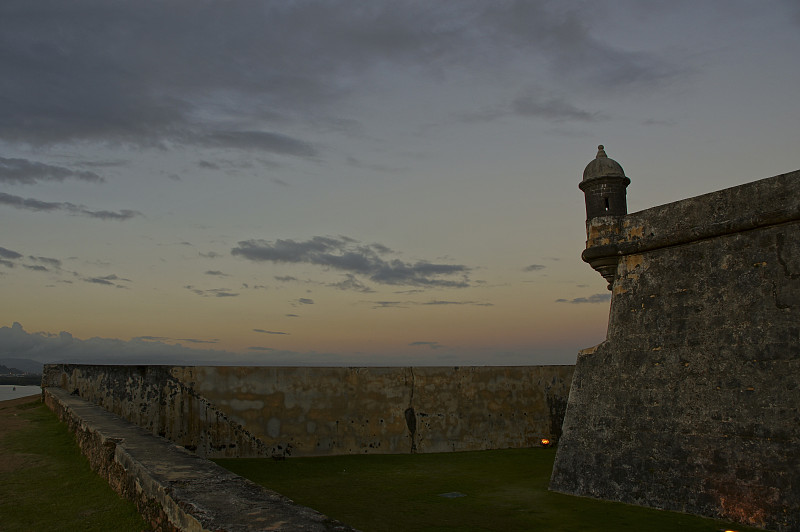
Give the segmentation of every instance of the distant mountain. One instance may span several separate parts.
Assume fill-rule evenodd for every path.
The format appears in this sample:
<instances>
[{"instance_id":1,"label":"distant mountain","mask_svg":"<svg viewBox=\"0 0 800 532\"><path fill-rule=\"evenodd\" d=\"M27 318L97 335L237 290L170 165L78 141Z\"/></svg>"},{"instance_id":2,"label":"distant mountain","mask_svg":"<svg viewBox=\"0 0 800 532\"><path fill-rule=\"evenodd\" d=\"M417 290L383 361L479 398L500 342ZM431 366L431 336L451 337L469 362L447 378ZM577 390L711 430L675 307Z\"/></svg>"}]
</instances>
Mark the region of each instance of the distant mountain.
<instances>
[{"instance_id":1,"label":"distant mountain","mask_svg":"<svg viewBox=\"0 0 800 532\"><path fill-rule=\"evenodd\" d=\"M12 358L2 358L0 361L0 373L7 371L1 367L4 366L14 373L20 372L31 373L41 375L43 371L43 363L28 359Z\"/></svg>"}]
</instances>

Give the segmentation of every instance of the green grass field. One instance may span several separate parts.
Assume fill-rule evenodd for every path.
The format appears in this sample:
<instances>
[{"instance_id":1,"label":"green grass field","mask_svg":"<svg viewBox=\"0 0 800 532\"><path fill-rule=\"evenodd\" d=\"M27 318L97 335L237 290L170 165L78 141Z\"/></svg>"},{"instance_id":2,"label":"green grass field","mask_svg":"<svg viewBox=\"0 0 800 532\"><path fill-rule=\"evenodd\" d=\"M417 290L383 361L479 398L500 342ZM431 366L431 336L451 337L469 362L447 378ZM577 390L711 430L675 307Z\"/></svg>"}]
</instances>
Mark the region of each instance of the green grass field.
<instances>
[{"instance_id":1,"label":"green grass field","mask_svg":"<svg viewBox=\"0 0 800 532\"><path fill-rule=\"evenodd\" d=\"M525 449L439 454L346 456L315 458L291 458L283 462L266 459L236 459L216 460L222 466L306 505L367 532L393 531L639 531L715 532L721 530L752 532L756 529L680 514L552 493L547 490L555 449ZM0 401L0 531L140 531L149 529L131 502L121 499L89 466L67 428L39 400ZM464 495L449 498L442 494Z\"/></svg>"},{"instance_id":2,"label":"green grass field","mask_svg":"<svg viewBox=\"0 0 800 532\"><path fill-rule=\"evenodd\" d=\"M682 514L553 493L547 489L556 449L539 448L439 454L392 455L367 455L309 458L291 458L285 461L262 459L221 459L216 462L234 472L366 532L397 531L574 531L640 532L651 531L712 532L722 530L753 531L758 530ZM441 495L454 493L465 495L451 498Z\"/></svg>"},{"instance_id":3,"label":"green grass field","mask_svg":"<svg viewBox=\"0 0 800 532\"><path fill-rule=\"evenodd\" d=\"M0 530L7 531L120 532L149 530L148 526L138 513L133 503L119 497L104 480L91 470L87 460L81 455L73 435L38 398L23 403L8 401L3 403L0 420L5 426L0 443Z\"/></svg>"}]
</instances>

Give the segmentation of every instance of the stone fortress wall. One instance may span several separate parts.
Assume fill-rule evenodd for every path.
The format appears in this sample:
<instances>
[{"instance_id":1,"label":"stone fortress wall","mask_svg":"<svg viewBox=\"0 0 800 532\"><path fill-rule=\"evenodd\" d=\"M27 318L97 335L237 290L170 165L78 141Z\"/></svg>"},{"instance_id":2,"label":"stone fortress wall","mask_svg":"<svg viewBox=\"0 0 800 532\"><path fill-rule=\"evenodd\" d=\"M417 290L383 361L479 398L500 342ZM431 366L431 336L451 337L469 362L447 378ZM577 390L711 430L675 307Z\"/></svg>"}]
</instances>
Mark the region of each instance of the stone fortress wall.
<instances>
[{"instance_id":1,"label":"stone fortress wall","mask_svg":"<svg viewBox=\"0 0 800 532\"><path fill-rule=\"evenodd\" d=\"M587 195L587 247L582 257L609 281L612 300L606 341L579 354L550 487L556 491L721 518L782 531L800 531L800 170L631 214L615 209L615 202L624 201L628 179L617 162L607 158L602 150L587 168L581 188Z\"/></svg>"},{"instance_id":2,"label":"stone fortress wall","mask_svg":"<svg viewBox=\"0 0 800 532\"><path fill-rule=\"evenodd\" d=\"M541 438L559 439L574 366L482 367L391 367L386 368L113 366L55 364L44 367L43 386L61 388L205 457L296 456L378 453L444 452L539 446Z\"/></svg>"}]
</instances>

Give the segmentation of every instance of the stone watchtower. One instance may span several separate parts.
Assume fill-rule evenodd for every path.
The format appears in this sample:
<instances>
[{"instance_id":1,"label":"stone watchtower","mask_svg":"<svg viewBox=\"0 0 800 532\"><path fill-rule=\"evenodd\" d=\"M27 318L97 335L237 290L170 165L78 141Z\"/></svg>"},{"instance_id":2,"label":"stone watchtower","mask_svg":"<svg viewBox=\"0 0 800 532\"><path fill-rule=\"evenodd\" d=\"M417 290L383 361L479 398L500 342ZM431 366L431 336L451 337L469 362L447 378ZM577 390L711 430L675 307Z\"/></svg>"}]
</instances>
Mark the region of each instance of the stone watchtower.
<instances>
[{"instance_id":1,"label":"stone watchtower","mask_svg":"<svg viewBox=\"0 0 800 532\"><path fill-rule=\"evenodd\" d=\"M596 158L587 165L583 173L583 178L578 187L585 193L587 239L586 248L581 258L588 263L608 281L608 290L612 288L617 269L618 257L615 247L621 228L622 218L627 214L626 189L630 182L619 163L607 157L603 145L599 145Z\"/></svg>"}]
</instances>

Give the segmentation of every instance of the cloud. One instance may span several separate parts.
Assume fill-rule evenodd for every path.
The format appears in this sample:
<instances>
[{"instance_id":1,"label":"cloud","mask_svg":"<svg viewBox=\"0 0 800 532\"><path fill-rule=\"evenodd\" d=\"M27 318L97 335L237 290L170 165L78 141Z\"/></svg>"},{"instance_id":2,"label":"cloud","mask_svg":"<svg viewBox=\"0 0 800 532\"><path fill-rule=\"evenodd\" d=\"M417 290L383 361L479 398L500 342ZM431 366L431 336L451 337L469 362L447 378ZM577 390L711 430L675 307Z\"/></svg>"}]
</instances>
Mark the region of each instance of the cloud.
<instances>
[{"instance_id":1,"label":"cloud","mask_svg":"<svg viewBox=\"0 0 800 532\"><path fill-rule=\"evenodd\" d=\"M557 299L556 302L561 303L579 304L590 303L603 303L607 302L611 300L611 293L602 293L600 294L595 294L588 297L581 297L575 298L571 300L563 299Z\"/></svg>"},{"instance_id":2,"label":"cloud","mask_svg":"<svg viewBox=\"0 0 800 532\"><path fill-rule=\"evenodd\" d=\"M376 301L366 302L372 305L372 308L407 308L411 306L443 306L456 305L488 307L494 306L494 304L490 303L474 301L457 301L435 300L425 302L405 301Z\"/></svg>"},{"instance_id":3,"label":"cloud","mask_svg":"<svg viewBox=\"0 0 800 532\"><path fill-rule=\"evenodd\" d=\"M533 0L469 1L452 3L369 1L244 2L125 2L97 3L91 0L75 0L65 3L6 0L0 4L0 33L3 37L4 81L0 112L0 141L38 145L89 141L162 148L183 145L252 150L313 159L320 151L313 143L285 132L285 128L315 122L339 128L353 120L339 115L336 105L355 92L371 90L371 80L385 69L439 81L456 69L496 76L500 72L544 66L547 75L596 92L651 86L681 71L656 53L624 49L607 44L594 26L595 18L579 6ZM592 115L557 99L523 103L521 111L548 117L586 119Z\"/></svg>"},{"instance_id":4,"label":"cloud","mask_svg":"<svg viewBox=\"0 0 800 532\"><path fill-rule=\"evenodd\" d=\"M62 261L58 259L46 257L36 256L31 256L27 257L32 261L42 263L53 268L57 269L61 269Z\"/></svg>"},{"instance_id":5,"label":"cloud","mask_svg":"<svg viewBox=\"0 0 800 532\"><path fill-rule=\"evenodd\" d=\"M209 270L204 272L206 275L227 277L228 275L218 270Z\"/></svg>"},{"instance_id":6,"label":"cloud","mask_svg":"<svg viewBox=\"0 0 800 532\"><path fill-rule=\"evenodd\" d=\"M346 274L344 279L337 283L330 283L328 286L342 290L369 293L374 292L374 290L365 285L361 281L360 282L354 274Z\"/></svg>"},{"instance_id":7,"label":"cloud","mask_svg":"<svg viewBox=\"0 0 800 532\"><path fill-rule=\"evenodd\" d=\"M439 264L423 261L409 263L396 259L389 259L382 256L392 252L389 248L380 244L363 245L356 240L348 237L328 237L316 236L306 241L280 240L273 242L262 240L253 240L241 241L230 252L235 256L239 256L255 262L304 263L348 272L348 277L343 281L334 285L338 288L365 291L370 290L357 276L363 276L372 281L380 284L448 288L460 288L470 286L467 274L471 269L463 265ZM454 276L459 275L458 279L444 278Z\"/></svg>"},{"instance_id":8,"label":"cloud","mask_svg":"<svg viewBox=\"0 0 800 532\"><path fill-rule=\"evenodd\" d=\"M522 269L524 270L522 271L529 272L539 271L545 268L545 266L544 265L536 264L531 264Z\"/></svg>"},{"instance_id":9,"label":"cloud","mask_svg":"<svg viewBox=\"0 0 800 532\"><path fill-rule=\"evenodd\" d=\"M0 257L8 259L17 259L22 258L23 255L12 250L2 247L0 247Z\"/></svg>"},{"instance_id":10,"label":"cloud","mask_svg":"<svg viewBox=\"0 0 800 532\"><path fill-rule=\"evenodd\" d=\"M20 209L35 211L53 212L54 211L64 211L71 214L106 220L127 220L137 216L141 216L141 213L137 211L124 209L118 212L108 211L92 211L85 207L66 202L46 202L30 198L24 198L17 196L4 193L0 193L0 205L8 205Z\"/></svg>"},{"instance_id":11,"label":"cloud","mask_svg":"<svg viewBox=\"0 0 800 532\"><path fill-rule=\"evenodd\" d=\"M198 289L191 285L185 285L184 288L194 293L203 297L216 297L220 298L225 297L236 297L240 294L230 291L232 290L226 288L206 289Z\"/></svg>"},{"instance_id":12,"label":"cloud","mask_svg":"<svg viewBox=\"0 0 800 532\"><path fill-rule=\"evenodd\" d=\"M376 357L371 353L343 354L279 350L263 346L252 346L239 353L217 349L189 347L168 342L175 342L167 337L142 335L129 340L95 337L85 340L76 337L65 331L56 334L48 332L27 333L20 323L14 322L11 327L0 327L0 359L9 358L26 359L43 363L100 364L136 364L230 366L256 365L261 366L361 367L372 366L419 366L486 365L486 360L491 360L493 365L503 366L531 364L532 357L541 363L563 364L565 360L575 360L572 349L554 354L551 346L544 349L527 349L523 352L498 351L494 348L459 349L458 354L436 342L411 342L424 349L416 354L413 348L396 355ZM213 343L217 340L197 340L201 343ZM191 338L181 340L196 343Z\"/></svg>"},{"instance_id":13,"label":"cloud","mask_svg":"<svg viewBox=\"0 0 800 532\"><path fill-rule=\"evenodd\" d=\"M68 178L72 178L92 182L104 182L103 178L93 172L72 170L67 168L19 158L8 158L0 157L0 182L15 184L33 184L42 181L62 181Z\"/></svg>"},{"instance_id":14,"label":"cloud","mask_svg":"<svg viewBox=\"0 0 800 532\"><path fill-rule=\"evenodd\" d=\"M464 113L459 117L459 121L467 123L480 122L488 122L510 116L517 116L527 118L537 118L556 124L567 122L595 122L606 118L603 114L596 112L591 112L581 108L567 100L563 92L554 93L536 88L523 92L509 101L493 106L487 107L481 110Z\"/></svg>"},{"instance_id":15,"label":"cloud","mask_svg":"<svg viewBox=\"0 0 800 532\"><path fill-rule=\"evenodd\" d=\"M318 150L310 143L278 133L259 131L216 131L194 139L194 143L207 147L224 148L234 148L246 150L255 150L278 154L289 155L307 158L313 158L318 154Z\"/></svg>"},{"instance_id":16,"label":"cloud","mask_svg":"<svg viewBox=\"0 0 800 532\"><path fill-rule=\"evenodd\" d=\"M278 331L272 331L260 329L253 329L254 332L262 333L266 334L275 335L289 335L289 333Z\"/></svg>"},{"instance_id":17,"label":"cloud","mask_svg":"<svg viewBox=\"0 0 800 532\"><path fill-rule=\"evenodd\" d=\"M125 341L119 339L95 337L87 340L76 338L68 332L63 331L58 334L44 332L28 333L20 323L14 322L11 327L0 327L0 358L11 357L28 359L44 363L66 362L71 363L158 364L222 364L255 362L243 357L237 358L237 354L219 350L195 349L164 342L170 339L160 336L141 336ZM203 340L182 339L191 343L214 343Z\"/></svg>"},{"instance_id":18,"label":"cloud","mask_svg":"<svg viewBox=\"0 0 800 532\"><path fill-rule=\"evenodd\" d=\"M510 103L512 112L520 116L542 118L551 122L577 121L582 122L593 122L599 119L600 115L596 112L590 112L579 108L566 100L561 96L546 96L536 93L530 93L519 96Z\"/></svg>"},{"instance_id":19,"label":"cloud","mask_svg":"<svg viewBox=\"0 0 800 532\"><path fill-rule=\"evenodd\" d=\"M407 308L408 303L399 301L376 301L370 303L374 305L373 308Z\"/></svg>"},{"instance_id":20,"label":"cloud","mask_svg":"<svg viewBox=\"0 0 800 532\"><path fill-rule=\"evenodd\" d=\"M178 338L177 341L183 341L195 344L214 344L219 342L219 340L217 339L209 340L205 340L190 338Z\"/></svg>"},{"instance_id":21,"label":"cloud","mask_svg":"<svg viewBox=\"0 0 800 532\"><path fill-rule=\"evenodd\" d=\"M109 286L113 286L119 288L128 288L116 281L125 282L131 282L131 280L119 277L115 274L110 274L110 275L94 277L88 277L81 279L88 283Z\"/></svg>"},{"instance_id":22,"label":"cloud","mask_svg":"<svg viewBox=\"0 0 800 532\"><path fill-rule=\"evenodd\" d=\"M419 304L428 306L449 305L461 305L482 306L486 307L491 306L495 306L491 303L489 303L470 301L453 301L437 300L433 300L428 302L421 303Z\"/></svg>"},{"instance_id":23,"label":"cloud","mask_svg":"<svg viewBox=\"0 0 800 532\"><path fill-rule=\"evenodd\" d=\"M307 298L300 298L296 301L299 303L305 305L313 305L314 303L315 302L311 299Z\"/></svg>"}]
</instances>

